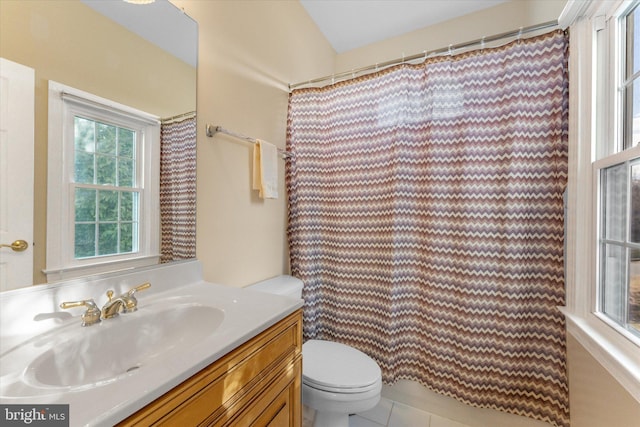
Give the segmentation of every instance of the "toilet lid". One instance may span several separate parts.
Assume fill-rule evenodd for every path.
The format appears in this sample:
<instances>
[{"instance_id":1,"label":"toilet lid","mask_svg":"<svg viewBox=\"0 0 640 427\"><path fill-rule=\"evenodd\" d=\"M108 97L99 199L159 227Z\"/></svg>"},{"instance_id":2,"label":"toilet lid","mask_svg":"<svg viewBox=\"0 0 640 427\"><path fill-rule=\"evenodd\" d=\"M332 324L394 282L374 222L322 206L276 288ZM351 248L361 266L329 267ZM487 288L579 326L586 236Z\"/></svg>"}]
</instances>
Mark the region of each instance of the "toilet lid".
<instances>
[{"instance_id":1,"label":"toilet lid","mask_svg":"<svg viewBox=\"0 0 640 427\"><path fill-rule=\"evenodd\" d=\"M381 371L376 362L364 353L354 348L340 343L318 340L309 340L303 344L303 382L312 387L330 391L347 393L365 391L381 381Z\"/></svg>"}]
</instances>

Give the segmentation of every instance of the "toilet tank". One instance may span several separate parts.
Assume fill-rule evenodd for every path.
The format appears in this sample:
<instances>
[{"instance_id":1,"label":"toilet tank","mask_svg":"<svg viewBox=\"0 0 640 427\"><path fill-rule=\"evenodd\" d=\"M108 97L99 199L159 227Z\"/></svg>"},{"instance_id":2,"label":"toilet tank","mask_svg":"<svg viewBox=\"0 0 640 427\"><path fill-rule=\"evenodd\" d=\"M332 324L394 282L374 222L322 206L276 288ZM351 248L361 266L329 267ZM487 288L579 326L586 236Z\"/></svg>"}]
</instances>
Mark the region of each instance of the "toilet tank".
<instances>
[{"instance_id":1,"label":"toilet tank","mask_svg":"<svg viewBox=\"0 0 640 427\"><path fill-rule=\"evenodd\" d=\"M302 296L303 282L299 279L289 275L281 275L273 278L258 282L247 287L249 289L267 293L275 294L300 299Z\"/></svg>"}]
</instances>

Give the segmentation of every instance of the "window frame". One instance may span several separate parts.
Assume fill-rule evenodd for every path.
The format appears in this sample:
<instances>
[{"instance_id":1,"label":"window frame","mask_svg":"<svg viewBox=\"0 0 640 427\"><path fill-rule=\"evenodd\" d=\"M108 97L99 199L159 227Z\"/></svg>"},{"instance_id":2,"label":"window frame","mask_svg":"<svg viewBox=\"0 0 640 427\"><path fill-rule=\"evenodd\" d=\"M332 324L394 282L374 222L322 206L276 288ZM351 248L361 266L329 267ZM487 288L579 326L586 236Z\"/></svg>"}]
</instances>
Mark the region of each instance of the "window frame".
<instances>
[{"instance_id":1,"label":"window frame","mask_svg":"<svg viewBox=\"0 0 640 427\"><path fill-rule=\"evenodd\" d=\"M607 324L618 333L632 342L636 346L640 347L640 333L631 331L617 322L604 312L603 303L604 298L603 289L603 275L601 262L602 252L601 244L603 239L609 240L602 237L602 228L604 227L602 197L602 171L610 167L622 164L626 164L629 169L629 174L631 164L640 160L640 146L635 146L595 161L593 163L593 171L592 173L594 181L593 187L596 193L594 203L595 207L594 217L596 218L597 238L595 246L595 290L595 299L593 309L594 315ZM616 246L629 247L629 228L629 217L626 224L624 244L615 244ZM627 205L629 208L631 195L626 193ZM627 277L629 273L629 267L627 264ZM627 187L627 192L631 189Z\"/></svg>"},{"instance_id":2,"label":"window frame","mask_svg":"<svg viewBox=\"0 0 640 427\"><path fill-rule=\"evenodd\" d=\"M610 47L616 25L609 25L624 11L631 7L633 1L627 0L610 1L589 0L585 1L569 1L559 18L559 23L562 28L570 27L569 86L569 174L567 194L566 235L566 306L558 308L565 314L567 331L640 403L640 352L637 344L616 330L613 324L598 313L598 260L597 256L599 231L598 174L594 162L614 153L601 142L618 135L620 128L614 118L619 116L620 108L612 91L616 89L612 84L619 53ZM601 99L608 99L604 105ZM597 79L598 75L606 77Z\"/></svg>"},{"instance_id":3,"label":"window frame","mask_svg":"<svg viewBox=\"0 0 640 427\"><path fill-rule=\"evenodd\" d=\"M597 93L595 97L595 122L603 128L595 133L595 144L596 148L592 162L593 192L595 196L593 203L593 215L595 222L596 237L593 257L595 270L595 293L591 308L597 317L635 345L640 347L640 338L612 319L603 311L602 302L604 297L602 280L600 243L602 227L601 180L601 171L605 168L640 157L640 146L625 148L625 140L627 136L626 110L628 102L625 95L626 77L626 44L618 41L627 39L626 28L622 21L638 4L632 0L624 0L602 5L595 20L596 68L594 83ZM598 67L598 61L604 66Z\"/></svg>"},{"instance_id":4,"label":"window frame","mask_svg":"<svg viewBox=\"0 0 640 427\"><path fill-rule=\"evenodd\" d=\"M620 80L619 91L625 91L625 95L629 95L627 91L631 90L632 97L620 96L620 111L630 111L632 116L633 112L633 97L633 84L636 83L640 84L640 70L628 77L628 64L624 63L627 67L622 67L617 72ZM633 147L633 125L632 121L626 122L624 121L630 117L620 115L620 151ZM617 53L621 56L627 57L626 44L629 40L628 27L620 23L616 29L616 39L625 39L625 46L621 46ZM640 4L631 2L630 4L625 6L620 16L628 16L634 11L640 14ZM627 140L631 140L631 144L627 144ZM622 62L618 60L618 65ZM640 58L636 59L640 62Z\"/></svg>"},{"instance_id":5,"label":"window frame","mask_svg":"<svg viewBox=\"0 0 640 427\"><path fill-rule=\"evenodd\" d=\"M160 162L160 123L158 117L53 81L49 81L49 120L47 200L47 253L45 273L49 282L128 268L158 264L160 257L159 176ZM139 200L138 251L134 252L76 259L74 251L75 246L74 235L75 212L74 199L74 151L73 136L75 115L85 116L91 119L133 129L142 139L137 145L137 172Z\"/></svg>"}]
</instances>

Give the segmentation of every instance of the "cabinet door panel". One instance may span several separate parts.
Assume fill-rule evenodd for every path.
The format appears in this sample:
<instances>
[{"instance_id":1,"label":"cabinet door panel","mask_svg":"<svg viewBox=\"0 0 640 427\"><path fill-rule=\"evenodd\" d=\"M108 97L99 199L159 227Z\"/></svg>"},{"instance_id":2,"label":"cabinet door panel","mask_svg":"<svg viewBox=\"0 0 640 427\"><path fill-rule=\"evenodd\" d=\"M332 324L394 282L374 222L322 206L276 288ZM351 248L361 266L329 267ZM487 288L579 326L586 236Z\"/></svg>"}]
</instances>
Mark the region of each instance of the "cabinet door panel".
<instances>
[{"instance_id":1,"label":"cabinet door panel","mask_svg":"<svg viewBox=\"0 0 640 427\"><path fill-rule=\"evenodd\" d=\"M292 364L271 384L267 387L265 391L256 402L248 406L242 414L227 425L231 426L274 427L300 427L302 410L301 399L301 380L302 360L299 356L296 361Z\"/></svg>"}]
</instances>

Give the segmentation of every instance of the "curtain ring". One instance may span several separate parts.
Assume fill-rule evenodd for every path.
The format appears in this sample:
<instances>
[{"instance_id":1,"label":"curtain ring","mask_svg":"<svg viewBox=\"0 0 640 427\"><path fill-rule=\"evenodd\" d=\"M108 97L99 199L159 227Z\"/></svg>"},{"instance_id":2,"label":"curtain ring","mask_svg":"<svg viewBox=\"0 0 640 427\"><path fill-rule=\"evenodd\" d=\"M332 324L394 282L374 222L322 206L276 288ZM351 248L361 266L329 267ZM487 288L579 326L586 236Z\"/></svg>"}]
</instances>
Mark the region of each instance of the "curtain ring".
<instances>
[{"instance_id":1,"label":"curtain ring","mask_svg":"<svg viewBox=\"0 0 640 427\"><path fill-rule=\"evenodd\" d=\"M483 36L481 40L481 51L484 51L485 49L485 36Z\"/></svg>"},{"instance_id":2,"label":"curtain ring","mask_svg":"<svg viewBox=\"0 0 640 427\"><path fill-rule=\"evenodd\" d=\"M518 44L520 44L522 37L523 31L523 27L520 27L517 38L518 42Z\"/></svg>"},{"instance_id":3,"label":"curtain ring","mask_svg":"<svg viewBox=\"0 0 640 427\"><path fill-rule=\"evenodd\" d=\"M448 48L448 54L449 56L453 56L453 46L451 43Z\"/></svg>"}]
</instances>

